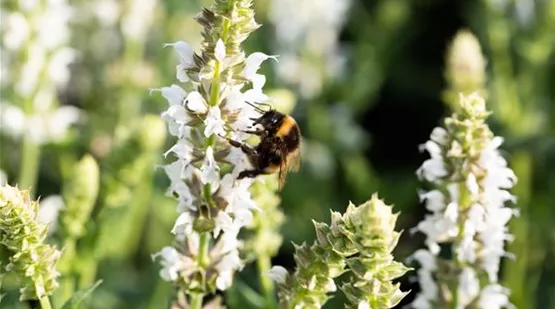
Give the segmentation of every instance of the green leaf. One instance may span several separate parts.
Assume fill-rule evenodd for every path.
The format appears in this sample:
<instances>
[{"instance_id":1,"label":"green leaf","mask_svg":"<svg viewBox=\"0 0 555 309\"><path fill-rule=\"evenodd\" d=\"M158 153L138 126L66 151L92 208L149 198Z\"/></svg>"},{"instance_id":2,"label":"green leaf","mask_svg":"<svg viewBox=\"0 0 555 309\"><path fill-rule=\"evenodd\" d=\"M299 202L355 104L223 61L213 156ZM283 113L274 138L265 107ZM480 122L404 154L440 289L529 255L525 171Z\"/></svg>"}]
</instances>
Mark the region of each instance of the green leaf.
<instances>
[{"instance_id":1,"label":"green leaf","mask_svg":"<svg viewBox=\"0 0 555 309\"><path fill-rule=\"evenodd\" d=\"M64 304L60 309L75 309L79 308L80 303L94 291L102 282L102 280L98 280L98 281L88 288L82 289L78 291L67 301Z\"/></svg>"},{"instance_id":2,"label":"green leaf","mask_svg":"<svg viewBox=\"0 0 555 309\"><path fill-rule=\"evenodd\" d=\"M264 304L264 298L244 282L238 278L235 279L235 284L226 291L226 299L229 303L228 305L232 308L263 308Z\"/></svg>"}]
</instances>

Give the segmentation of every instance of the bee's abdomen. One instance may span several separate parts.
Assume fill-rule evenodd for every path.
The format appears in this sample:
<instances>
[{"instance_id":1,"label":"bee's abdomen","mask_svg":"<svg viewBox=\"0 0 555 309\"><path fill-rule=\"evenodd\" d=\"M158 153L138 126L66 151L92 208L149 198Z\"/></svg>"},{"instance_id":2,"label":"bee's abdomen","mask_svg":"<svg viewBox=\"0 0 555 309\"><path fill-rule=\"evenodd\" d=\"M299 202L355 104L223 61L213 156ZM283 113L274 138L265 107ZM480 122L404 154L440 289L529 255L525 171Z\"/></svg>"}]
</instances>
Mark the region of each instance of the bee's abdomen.
<instances>
[{"instance_id":1,"label":"bee's abdomen","mask_svg":"<svg viewBox=\"0 0 555 309\"><path fill-rule=\"evenodd\" d=\"M298 148L299 146L301 134L298 125L295 124L290 130L288 134L282 137L283 140L288 150L288 151L292 151Z\"/></svg>"}]
</instances>

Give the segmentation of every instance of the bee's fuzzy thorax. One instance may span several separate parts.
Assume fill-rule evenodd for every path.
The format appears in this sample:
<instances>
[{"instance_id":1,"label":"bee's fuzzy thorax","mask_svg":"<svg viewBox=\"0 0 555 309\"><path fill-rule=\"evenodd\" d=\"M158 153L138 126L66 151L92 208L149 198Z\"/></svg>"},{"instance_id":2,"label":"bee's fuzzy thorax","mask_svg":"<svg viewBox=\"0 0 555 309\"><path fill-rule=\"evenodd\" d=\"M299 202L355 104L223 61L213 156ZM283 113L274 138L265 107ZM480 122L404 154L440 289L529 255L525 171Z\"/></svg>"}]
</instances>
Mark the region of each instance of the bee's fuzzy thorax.
<instances>
[{"instance_id":1,"label":"bee's fuzzy thorax","mask_svg":"<svg viewBox=\"0 0 555 309\"><path fill-rule=\"evenodd\" d=\"M280 126L279 127L275 135L282 138L288 135L293 128L297 125L296 122L291 116L285 115Z\"/></svg>"}]
</instances>

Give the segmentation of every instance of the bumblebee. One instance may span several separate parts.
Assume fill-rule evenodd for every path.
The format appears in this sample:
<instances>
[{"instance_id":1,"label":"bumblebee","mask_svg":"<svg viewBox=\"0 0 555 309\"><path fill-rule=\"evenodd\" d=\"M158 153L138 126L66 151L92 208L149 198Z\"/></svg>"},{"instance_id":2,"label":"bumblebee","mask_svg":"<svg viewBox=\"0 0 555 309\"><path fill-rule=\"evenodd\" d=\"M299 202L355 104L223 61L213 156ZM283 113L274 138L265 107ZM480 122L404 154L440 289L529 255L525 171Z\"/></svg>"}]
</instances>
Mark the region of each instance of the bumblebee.
<instances>
[{"instance_id":1,"label":"bumblebee","mask_svg":"<svg viewBox=\"0 0 555 309\"><path fill-rule=\"evenodd\" d=\"M238 175L238 179L249 177L253 178L261 174L268 174L279 173L279 190L281 190L285 182L288 171L298 172L301 160L300 153L301 131L293 117L279 112L272 108L266 111L253 104L246 102L250 105L254 107L257 112L261 114L259 118L249 118L254 121L250 128L261 127L253 130L247 130L242 132L253 134L260 137L260 142L254 148L246 144L227 138L226 138L232 146L240 148L248 157L253 169L244 170Z\"/></svg>"}]
</instances>

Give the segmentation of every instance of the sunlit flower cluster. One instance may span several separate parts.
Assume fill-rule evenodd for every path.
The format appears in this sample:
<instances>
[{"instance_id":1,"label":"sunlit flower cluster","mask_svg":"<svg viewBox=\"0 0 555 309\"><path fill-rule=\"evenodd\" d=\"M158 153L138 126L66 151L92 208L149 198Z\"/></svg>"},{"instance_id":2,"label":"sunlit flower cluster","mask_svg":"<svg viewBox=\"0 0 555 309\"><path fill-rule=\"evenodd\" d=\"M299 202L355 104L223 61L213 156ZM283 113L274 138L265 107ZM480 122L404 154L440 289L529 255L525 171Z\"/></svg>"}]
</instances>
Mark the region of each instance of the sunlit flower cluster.
<instances>
[{"instance_id":1,"label":"sunlit flower cluster","mask_svg":"<svg viewBox=\"0 0 555 309\"><path fill-rule=\"evenodd\" d=\"M57 108L57 91L66 85L70 77L68 66L76 57L76 52L67 46L70 35L68 23L72 15L72 8L63 0L45 0L43 1L19 1L15 10L8 11L4 7L1 12L2 26L2 40L1 44L2 61L1 84L3 91L2 101L0 105L0 117L1 129L4 133L15 137L26 136L36 143L40 144L59 140L64 137L68 127L79 120L79 111L76 107L66 106Z\"/></svg>"},{"instance_id":2,"label":"sunlit flower cluster","mask_svg":"<svg viewBox=\"0 0 555 309\"><path fill-rule=\"evenodd\" d=\"M513 209L504 206L508 202L516 203L515 197L507 191L516 183L516 176L508 166L506 161L500 154L498 149L504 139L493 135L485 121L489 114L486 110L484 100L475 93L460 98L460 111L445 120L445 126L433 129L431 139L422 146L431 156L417 171L419 178L434 185L434 189L420 192L420 198L430 212L415 229L425 234L427 250L419 250L412 256L421 266L418 272L422 291L412 305L416 308L441 308L456 301L457 308L464 308L477 300L480 309L509 307L508 291L498 284L499 263L501 258L508 255L504 249L505 242L511 240L506 224L515 213ZM450 245L452 260L445 260L439 257L441 245ZM453 288L453 281L458 290L451 289L451 294L442 293L447 286ZM487 283L481 284L479 280L480 275L487 277Z\"/></svg>"},{"instance_id":3,"label":"sunlit flower cluster","mask_svg":"<svg viewBox=\"0 0 555 309\"><path fill-rule=\"evenodd\" d=\"M270 4L269 18L275 26L277 42L276 50L280 55L280 65L277 69L279 77L289 84L298 86L300 94L304 97L310 97L320 92L326 80L338 76L344 64L344 58L338 43L338 37L345 20L351 1L321 0L272 0Z\"/></svg>"},{"instance_id":4,"label":"sunlit flower cluster","mask_svg":"<svg viewBox=\"0 0 555 309\"><path fill-rule=\"evenodd\" d=\"M269 99L262 91L266 76L256 73L262 62L273 57L257 52L246 57L240 46L250 33L259 26L254 20L250 1L220 1L209 10L205 9L197 18L198 22L206 28L204 39L200 53L196 53L190 45L182 41L163 45L173 47L180 59L176 67L176 77L185 87L175 84L157 89L168 102L168 108L161 115L167 123L170 134L178 140L164 155L176 159L163 167L170 180L168 195L175 197L178 204L177 209L180 214L172 230L176 236L177 246L163 248L155 257L160 259L163 268L160 273L163 279L178 282L184 290L198 288L199 283L196 274L203 273L209 285L201 288L211 291L214 286L222 291L231 285L234 272L244 266L239 256L241 243L238 239L238 232L253 220L252 211L257 208L248 189L254 180L248 178L237 180L238 173L250 166L246 157L240 149L230 146L224 135L238 141L243 141L249 136L240 130L247 130L257 114L253 108L244 102L264 102ZM208 245L206 235L211 235L212 244Z\"/></svg>"}]
</instances>

